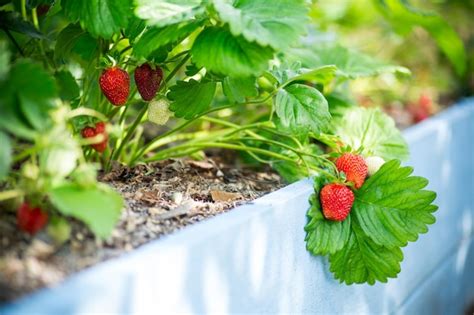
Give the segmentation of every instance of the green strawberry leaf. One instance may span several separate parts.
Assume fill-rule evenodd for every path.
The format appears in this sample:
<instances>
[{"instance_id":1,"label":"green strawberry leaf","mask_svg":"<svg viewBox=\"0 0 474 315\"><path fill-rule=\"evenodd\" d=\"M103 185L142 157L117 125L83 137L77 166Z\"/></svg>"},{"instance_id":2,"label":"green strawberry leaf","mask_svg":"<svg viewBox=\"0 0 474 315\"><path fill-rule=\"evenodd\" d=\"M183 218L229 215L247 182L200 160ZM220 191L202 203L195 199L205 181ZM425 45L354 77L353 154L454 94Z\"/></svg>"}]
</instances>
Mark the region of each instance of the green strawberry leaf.
<instances>
[{"instance_id":1,"label":"green strawberry leaf","mask_svg":"<svg viewBox=\"0 0 474 315\"><path fill-rule=\"evenodd\" d=\"M42 66L28 59L19 59L12 67L8 79L4 81L1 87L0 102L0 126L11 133L24 138L30 139L34 137L34 128L38 131L44 131L51 122L48 111L56 107L54 100L57 96L57 87L54 78L48 74Z\"/></svg>"},{"instance_id":2,"label":"green strawberry leaf","mask_svg":"<svg viewBox=\"0 0 474 315\"><path fill-rule=\"evenodd\" d=\"M407 167L400 167L399 160L392 160L384 164L377 173L370 177L359 190L354 193L356 197L352 210L365 234L376 243L387 247L406 246L408 241L416 241L419 233L426 233L428 229L427 225L435 223L435 218L432 213L437 210L437 206L430 204L436 199L436 193L423 189L429 182L424 178L410 175L414 169Z\"/></svg>"},{"instance_id":3,"label":"green strawberry leaf","mask_svg":"<svg viewBox=\"0 0 474 315\"><path fill-rule=\"evenodd\" d=\"M282 127L295 133L307 132L308 130L318 134L324 131L328 128L331 117L328 110L328 105L326 100L322 94L315 88L300 84L294 84L279 90L274 100L276 113L280 119Z\"/></svg>"},{"instance_id":4,"label":"green strawberry leaf","mask_svg":"<svg viewBox=\"0 0 474 315\"><path fill-rule=\"evenodd\" d=\"M75 79L70 72L66 70L63 70L56 73L55 76L57 83L59 87L59 95L63 100L70 101L78 97L80 92L79 87Z\"/></svg>"},{"instance_id":5,"label":"green strawberry leaf","mask_svg":"<svg viewBox=\"0 0 474 315\"><path fill-rule=\"evenodd\" d=\"M329 105L329 110L333 118L341 118L346 110L357 105L355 99L354 101L348 92L342 90L334 90L324 96L327 100Z\"/></svg>"},{"instance_id":6,"label":"green strawberry leaf","mask_svg":"<svg viewBox=\"0 0 474 315\"><path fill-rule=\"evenodd\" d=\"M349 238L351 230L351 220L349 215L344 221L340 222L327 220L323 215L319 199L319 192L323 185L323 182L320 177L316 177L314 187L316 192L310 198L310 202L311 206L307 212L308 222L305 228L306 233L307 233L305 238L307 250L314 255L323 255L335 253L343 248L347 242Z\"/></svg>"},{"instance_id":7,"label":"green strawberry leaf","mask_svg":"<svg viewBox=\"0 0 474 315\"><path fill-rule=\"evenodd\" d=\"M394 28L399 34L405 34L412 30L416 26L420 26L426 30L433 38L442 52L444 53L453 66L459 76L462 76L466 71L467 60L466 51L462 39L459 35L442 16L432 11L423 11L410 5L408 1L392 0L383 0L377 6L384 15L386 19ZM377 5L377 0L373 2Z\"/></svg>"},{"instance_id":8,"label":"green strawberry leaf","mask_svg":"<svg viewBox=\"0 0 474 315\"><path fill-rule=\"evenodd\" d=\"M251 42L255 42L262 46L269 46L277 50L283 50L287 48L298 41L299 37L305 32L305 26L308 19L307 14L307 7L304 1L300 0L275 0L270 2L266 0L243 0L239 1L227 0L213 0L214 7L222 21L228 23L231 31L234 36L242 35L247 40Z\"/></svg>"},{"instance_id":9,"label":"green strawberry leaf","mask_svg":"<svg viewBox=\"0 0 474 315\"><path fill-rule=\"evenodd\" d=\"M174 112L176 117L180 118L191 119L204 112L208 109L214 97L216 89L216 82L199 82L193 79L189 81L177 81L176 85L172 86L167 96L172 102L170 105L170 110Z\"/></svg>"},{"instance_id":10,"label":"green strawberry leaf","mask_svg":"<svg viewBox=\"0 0 474 315\"><path fill-rule=\"evenodd\" d=\"M103 0L99 1L81 0L62 0L61 3L67 17L73 22L79 21L81 26L88 31L95 37L101 37L108 39L123 28L127 27L129 18L132 12L132 0Z\"/></svg>"},{"instance_id":11,"label":"green strawberry leaf","mask_svg":"<svg viewBox=\"0 0 474 315\"><path fill-rule=\"evenodd\" d=\"M284 63L278 67L275 66L269 73L281 84L288 85L294 82L303 81L303 82L307 81L315 83L319 83L324 85L328 85L332 81L336 74L337 69L334 65L329 65L318 67L314 69L308 69L302 67L300 62L295 62L290 65Z\"/></svg>"},{"instance_id":12,"label":"green strawberry leaf","mask_svg":"<svg viewBox=\"0 0 474 315\"><path fill-rule=\"evenodd\" d=\"M135 0L136 7L135 12L136 16L146 21L148 25L153 26L162 27L168 25L191 20L196 16L205 12L205 7L202 0L162 0L158 1L154 0Z\"/></svg>"},{"instance_id":13,"label":"green strawberry leaf","mask_svg":"<svg viewBox=\"0 0 474 315\"><path fill-rule=\"evenodd\" d=\"M180 42L192 33L200 26L201 22L184 22L165 26L160 28L154 27L146 30L135 44L134 47L133 54L138 57L148 57L152 52L171 44Z\"/></svg>"},{"instance_id":14,"label":"green strawberry leaf","mask_svg":"<svg viewBox=\"0 0 474 315\"><path fill-rule=\"evenodd\" d=\"M269 60L274 55L271 48L259 46L258 44L249 42L241 36L235 37L226 29L215 27L210 27L202 31L196 39L192 48L193 61L199 66L205 67L209 70L217 73L234 77L240 77L257 76L267 69Z\"/></svg>"},{"instance_id":15,"label":"green strawberry leaf","mask_svg":"<svg viewBox=\"0 0 474 315\"><path fill-rule=\"evenodd\" d=\"M300 60L305 67L314 68L320 67L328 65L332 65L337 67L337 76L348 79L353 79L361 77L365 77L378 75L382 73L395 73L401 75L410 75L410 71L405 67L391 65L376 59L368 55L337 45L315 45L309 48L302 48L292 49L289 54L289 59Z\"/></svg>"},{"instance_id":16,"label":"green strawberry leaf","mask_svg":"<svg viewBox=\"0 0 474 315\"><path fill-rule=\"evenodd\" d=\"M125 36L131 41L129 42L134 42L137 37L145 30L146 26L146 25L145 21L140 19L133 15L132 15L129 20L127 28L124 31Z\"/></svg>"},{"instance_id":17,"label":"green strawberry leaf","mask_svg":"<svg viewBox=\"0 0 474 315\"><path fill-rule=\"evenodd\" d=\"M255 77L239 78L238 79L230 77L225 77L222 83L223 91L224 93L231 103L244 103L247 97L254 97L258 95L258 93L256 85L256 81Z\"/></svg>"},{"instance_id":18,"label":"green strawberry leaf","mask_svg":"<svg viewBox=\"0 0 474 315\"><path fill-rule=\"evenodd\" d=\"M0 93L0 129L8 132L20 138L29 140L33 140L37 135L37 133L29 123L27 119L22 112L18 101L18 97L13 93L12 94L9 90L8 84L0 84L0 90L8 93Z\"/></svg>"},{"instance_id":19,"label":"green strawberry leaf","mask_svg":"<svg viewBox=\"0 0 474 315\"><path fill-rule=\"evenodd\" d=\"M87 224L91 231L101 238L105 238L109 236L120 216L123 205L123 201L120 195L107 185L101 184L90 187L82 187L76 184L71 183L67 183L55 188L49 193L50 201L59 211L65 215L71 216L80 220Z\"/></svg>"},{"instance_id":20,"label":"green strawberry leaf","mask_svg":"<svg viewBox=\"0 0 474 315\"><path fill-rule=\"evenodd\" d=\"M299 72L299 74L293 77L287 81L287 84L297 81L308 81L318 83L325 85L329 84L334 78L338 68L332 65L325 66L319 67L315 69L309 70L302 68Z\"/></svg>"},{"instance_id":21,"label":"green strawberry leaf","mask_svg":"<svg viewBox=\"0 0 474 315\"><path fill-rule=\"evenodd\" d=\"M372 285L377 281L383 282L387 282L389 278L395 278L400 271L400 263L403 259L403 254L400 248L396 247L392 248L388 248L377 244L364 234L357 222L351 213L350 217L352 221L349 239L343 248L335 253L329 256L330 267L330 271L334 273L335 278L347 284L360 283L368 283Z\"/></svg>"},{"instance_id":22,"label":"green strawberry leaf","mask_svg":"<svg viewBox=\"0 0 474 315\"><path fill-rule=\"evenodd\" d=\"M386 160L397 159L403 160L407 159L409 154L407 145L400 132L396 127L393 119L378 109L373 108L369 109L358 107L350 107L343 111L343 117L334 117L332 125L334 134L339 136L343 143L350 146L355 150L361 149L362 155L374 155L379 156Z\"/></svg>"},{"instance_id":23,"label":"green strawberry leaf","mask_svg":"<svg viewBox=\"0 0 474 315\"><path fill-rule=\"evenodd\" d=\"M0 29L4 29L20 33L34 38L41 39L47 38L43 34L35 28L33 24L27 22L22 19L21 15L16 12L12 12L0 11Z\"/></svg>"},{"instance_id":24,"label":"green strawberry leaf","mask_svg":"<svg viewBox=\"0 0 474 315\"><path fill-rule=\"evenodd\" d=\"M93 38L90 34L81 29L81 27L77 24L70 24L61 31L58 36L56 42L54 53L56 59L67 59L70 55L77 56L83 61L89 61L97 55L99 51L98 44L97 40Z\"/></svg>"}]
</instances>

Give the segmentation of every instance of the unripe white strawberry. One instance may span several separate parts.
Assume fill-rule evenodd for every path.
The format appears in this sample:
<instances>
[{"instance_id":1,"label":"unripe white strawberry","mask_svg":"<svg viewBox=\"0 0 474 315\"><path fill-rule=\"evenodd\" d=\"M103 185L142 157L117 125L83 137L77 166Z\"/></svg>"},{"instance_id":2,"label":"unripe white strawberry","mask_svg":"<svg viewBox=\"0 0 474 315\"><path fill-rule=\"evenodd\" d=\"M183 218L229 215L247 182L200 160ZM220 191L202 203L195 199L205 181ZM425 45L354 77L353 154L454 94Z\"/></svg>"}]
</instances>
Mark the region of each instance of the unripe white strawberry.
<instances>
[{"instance_id":1,"label":"unripe white strawberry","mask_svg":"<svg viewBox=\"0 0 474 315\"><path fill-rule=\"evenodd\" d=\"M164 125L169 119L171 115L172 117L172 113L169 109L169 102L167 98L165 97L161 97L149 103L148 114L148 120L156 124L160 125Z\"/></svg>"},{"instance_id":2,"label":"unripe white strawberry","mask_svg":"<svg viewBox=\"0 0 474 315\"><path fill-rule=\"evenodd\" d=\"M368 169L368 175L371 176L375 174L381 167L385 162L384 159L378 156L373 156L365 158L365 161L367 165Z\"/></svg>"}]
</instances>

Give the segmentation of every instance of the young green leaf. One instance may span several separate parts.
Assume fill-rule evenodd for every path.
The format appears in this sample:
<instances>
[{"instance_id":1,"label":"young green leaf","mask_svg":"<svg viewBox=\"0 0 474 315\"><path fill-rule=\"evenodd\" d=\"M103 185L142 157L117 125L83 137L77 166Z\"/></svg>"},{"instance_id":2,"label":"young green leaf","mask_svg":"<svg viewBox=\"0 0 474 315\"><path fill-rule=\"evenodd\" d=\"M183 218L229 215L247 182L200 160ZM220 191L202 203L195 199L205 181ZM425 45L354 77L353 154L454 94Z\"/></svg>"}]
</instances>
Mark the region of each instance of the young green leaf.
<instances>
[{"instance_id":1,"label":"young green leaf","mask_svg":"<svg viewBox=\"0 0 474 315\"><path fill-rule=\"evenodd\" d=\"M437 206L430 204L436 199L436 193L423 189L429 182L423 177L410 176L413 170L409 167L401 167L399 160L392 160L384 164L379 171L369 178L360 189L355 192L355 200L352 211L357 218L364 233L376 243L387 247L404 246L410 241L415 241L420 233L426 233L428 229L427 225L435 223L435 218L432 213L437 210Z\"/></svg>"},{"instance_id":2,"label":"young green leaf","mask_svg":"<svg viewBox=\"0 0 474 315\"><path fill-rule=\"evenodd\" d=\"M196 39L192 48L193 61L199 66L205 67L209 70L217 73L234 77L239 77L258 76L267 68L269 59L273 57L273 51L268 47L259 46L258 44L249 42L241 36L235 37L226 29L215 27L210 27L203 30Z\"/></svg>"},{"instance_id":3,"label":"young green leaf","mask_svg":"<svg viewBox=\"0 0 474 315\"><path fill-rule=\"evenodd\" d=\"M278 67L275 66L270 72L276 80L278 80L281 85L288 85L291 83L299 81L307 81L315 83L319 83L325 85L329 84L332 81L336 74L337 69L334 65L329 65L318 67L314 69L308 69L302 67L300 62L295 62L291 64L284 63Z\"/></svg>"},{"instance_id":4,"label":"young green leaf","mask_svg":"<svg viewBox=\"0 0 474 315\"><path fill-rule=\"evenodd\" d=\"M90 32L94 37L102 37L106 39L110 38L122 28L127 27L129 18L132 12L132 5L131 0L103 0L99 1L79 0L62 0L61 3L67 17L73 22L79 21L82 27Z\"/></svg>"},{"instance_id":5,"label":"young green leaf","mask_svg":"<svg viewBox=\"0 0 474 315\"><path fill-rule=\"evenodd\" d=\"M0 131L0 181L4 180L8 174L11 166L12 160L12 147L10 139L6 134Z\"/></svg>"},{"instance_id":6,"label":"young green leaf","mask_svg":"<svg viewBox=\"0 0 474 315\"><path fill-rule=\"evenodd\" d=\"M355 150L362 149L362 154L367 155L376 155L381 157L385 160L398 159L403 160L407 159L409 154L407 145L400 132L396 127L393 119L388 116L379 109L369 109L358 107L350 107L343 111L343 116L335 118L332 123L334 134L339 136L345 145L349 145Z\"/></svg>"},{"instance_id":7,"label":"young green leaf","mask_svg":"<svg viewBox=\"0 0 474 315\"><path fill-rule=\"evenodd\" d=\"M147 57L154 51L172 43L176 43L180 42L194 31L200 26L200 22L184 22L166 26L159 28L155 27L147 29L138 40L134 46L133 54L138 57Z\"/></svg>"},{"instance_id":8,"label":"young green leaf","mask_svg":"<svg viewBox=\"0 0 474 315\"><path fill-rule=\"evenodd\" d=\"M234 36L242 35L247 40L251 42L256 42L262 46L270 46L277 50L283 50L287 48L298 41L299 37L305 32L305 26L308 19L307 12L307 7L303 0L275 0L270 2L266 0L244 0L240 1L226 0L213 0L214 7L222 21L228 23L231 31Z\"/></svg>"},{"instance_id":9,"label":"young green leaf","mask_svg":"<svg viewBox=\"0 0 474 315\"><path fill-rule=\"evenodd\" d=\"M387 282L388 278L395 278L400 271L400 263L403 259L403 254L400 248L396 247L392 248L388 248L377 244L364 234L351 213L350 217L352 221L350 235L348 241L340 251L330 255L329 259L330 265L330 271L334 273L335 278L347 284L360 283L366 282L372 285L377 281L383 282Z\"/></svg>"},{"instance_id":10,"label":"young green leaf","mask_svg":"<svg viewBox=\"0 0 474 315\"><path fill-rule=\"evenodd\" d=\"M311 131L317 134L324 131L328 128L331 117L328 110L328 105L326 100L322 94L316 89L305 85L298 84L294 84L279 90L274 101L276 112L281 121L283 127L296 133Z\"/></svg>"},{"instance_id":11,"label":"young green leaf","mask_svg":"<svg viewBox=\"0 0 474 315\"><path fill-rule=\"evenodd\" d=\"M200 82L192 79L189 81L177 81L176 85L172 86L167 96L172 102L169 109L174 112L176 117L180 118L191 119L208 109L214 97L216 86L216 82Z\"/></svg>"},{"instance_id":12,"label":"young green leaf","mask_svg":"<svg viewBox=\"0 0 474 315\"><path fill-rule=\"evenodd\" d=\"M63 100L70 101L78 97L80 92L79 87L75 79L69 71L63 70L56 73L55 76L57 83L59 87L59 95Z\"/></svg>"},{"instance_id":13,"label":"young green leaf","mask_svg":"<svg viewBox=\"0 0 474 315\"><path fill-rule=\"evenodd\" d=\"M153 26L162 27L168 25L191 20L197 15L205 12L205 7L202 0L162 0L158 1L154 0L136 0L136 5L135 14L140 18L146 20L148 25Z\"/></svg>"},{"instance_id":14,"label":"young green leaf","mask_svg":"<svg viewBox=\"0 0 474 315\"><path fill-rule=\"evenodd\" d=\"M231 103L241 103L245 102L246 97L254 97L258 95L258 93L256 85L256 81L255 77L239 78L238 79L230 77L226 77L222 83L223 91L226 96Z\"/></svg>"},{"instance_id":15,"label":"young green leaf","mask_svg":"<svg viewBox=\"0 0 474 315\"><path fill-rule=\"evenodd\" d=\"M119 218L123 206L123 202L121 196L107 185L101 184L95 187L82 187L76 184L71 183L67 183L53 189L49 194L51 202L61 213L78 219L86 223L91 230L98 236L102 238L109 236Z\"/></svg>"},{"instance_id":16,"label":"young green leaf","mask_svg":"<svg viewBox=\"0 0 474 315\"><path fill-rule=\"evenodd\" d=\"M307 213L309 220L305 228L306 233L307 233L305 238L307 250L314 255L323 255L335 253L343 248L348 241L351 230L351 219L349 215L344 221L331 221L326 219L323 215L318 195L321 187L315 186L315 193L310 198L310 202L311 206Z\"/></svg>"},{"instance_id":17,"label":"young green leaf","mask_svg":"<svg viewBox=\"0 0 474 315\"><path fill-rule=\"evenodd\" d=\"M322 66L315 69L310 70L302 68L299 72L299 74L289 79L286 83L287 84L298 81L306 81L318 83L325 85L329 84L334 78L338 68L332 65L328 65L326 66Z\"/></svg>"}]
</instances>

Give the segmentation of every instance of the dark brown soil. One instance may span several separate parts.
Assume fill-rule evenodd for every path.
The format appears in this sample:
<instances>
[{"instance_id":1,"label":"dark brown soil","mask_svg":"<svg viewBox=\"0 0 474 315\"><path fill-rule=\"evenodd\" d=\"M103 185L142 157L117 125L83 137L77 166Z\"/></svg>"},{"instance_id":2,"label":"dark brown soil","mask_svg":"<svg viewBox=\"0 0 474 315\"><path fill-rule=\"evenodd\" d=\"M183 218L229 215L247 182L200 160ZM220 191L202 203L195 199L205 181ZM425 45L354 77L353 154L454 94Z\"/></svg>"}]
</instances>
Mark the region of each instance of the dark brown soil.
<instances>
[{"instance_id":1,"label":"dark brown soil","mask_svg":"<svg viewBox=\"0 0 474 315\"><path fill-rule=\"evenodd\" d=\"M33 238L17 231L15 213L0 211L0 302L13 299L42 287L57 284L70 274L105 260L115 257L160 237L207 218L226 211L238 205L257 198L282 186L280 178L270 171L260 172L246 168L226 165L222 162L210 160L202 161L178 160L170 160L145 166L141 165L131 169L117 166L111 172L100 177L101 181L109 183L125 197L126 205L120 220L110 238L105 241L97 239L79 222L72 221L72 238L62 246L55 246L44 231Z\"/></svg>"}]
</instances>

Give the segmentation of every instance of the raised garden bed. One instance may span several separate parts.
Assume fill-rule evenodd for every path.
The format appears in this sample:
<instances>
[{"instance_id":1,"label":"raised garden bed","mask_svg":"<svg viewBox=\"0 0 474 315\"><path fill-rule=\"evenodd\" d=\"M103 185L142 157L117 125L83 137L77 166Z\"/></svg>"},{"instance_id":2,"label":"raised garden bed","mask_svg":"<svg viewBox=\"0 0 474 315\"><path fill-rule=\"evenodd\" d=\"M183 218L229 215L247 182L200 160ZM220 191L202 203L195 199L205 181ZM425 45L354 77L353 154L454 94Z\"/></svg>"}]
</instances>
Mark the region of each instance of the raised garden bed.
<instances>
[{"instance_id":1,"label":"raised garden bed","mask_svg":"<svg viewBox=\"0 0 474 315\"><path fill-rule=\"evenodd\" d=\"M34 238L24 233L18 233L15 212L0 211L0 289L0 303L15 299L40 288L57 284L69 275L103 261L113 258L167 234L172 233L189 225L224 212L277 189L283 185L278 174L269 170L257 170L233 164L220 162L218 157L204 161L196 161L185 159L170 160L132 168L116 165L112 171L100 176L102 182L109 184L124 196L126 206L111 236L106 240L97 239L84 224L74 220L72 227L71 240L63 244L53 244L45 231Z\"/></svg>"},{"instance_id":2,"label":"raised garden bed","mask_svg":"<svg viewBox=\"0 0 474 315\"><path fill-rule=\"evenodd\" d=\"M403 135L409 143L411 154L410 164L414 166L416 174L427 177L430 181L429 188L438 192L436 222L430 229L429 235L421 235L417 243L410 243L404 250L403 272L386 284L341 286L329 271L326 258L310 256L304 246L307 200L313 189L310 180L303 180L262 197L249 204L190 227L144 246L137 250L74 275L57 287L43 290L0 308L1 314L136 313L226 313L304 312L337 313L440 313L459 314L474 298L474 176L474 149L469 145L474 135L474 99L469 99L422 123L406 130Z\"/></svg>"}]
</instances>

